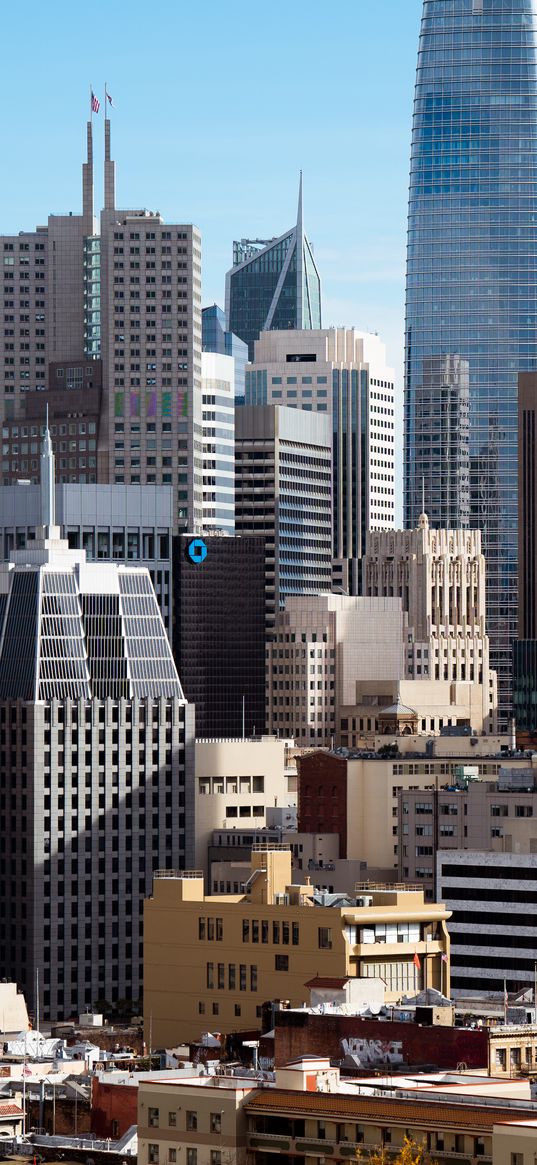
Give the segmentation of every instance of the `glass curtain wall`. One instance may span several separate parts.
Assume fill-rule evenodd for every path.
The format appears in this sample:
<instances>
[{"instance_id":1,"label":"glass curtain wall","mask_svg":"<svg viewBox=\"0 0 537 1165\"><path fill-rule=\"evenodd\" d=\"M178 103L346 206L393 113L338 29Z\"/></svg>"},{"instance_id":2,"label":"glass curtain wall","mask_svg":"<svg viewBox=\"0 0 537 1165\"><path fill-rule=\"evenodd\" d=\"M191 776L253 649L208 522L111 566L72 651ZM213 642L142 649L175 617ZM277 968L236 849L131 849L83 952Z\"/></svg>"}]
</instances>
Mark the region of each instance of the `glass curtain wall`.
<instances>
[{"instance_id":1,"label":"glass curtain wall","mask_svg":"<svg viewBox=\"0 0 537 1165\"><path fill-rule=\"evenodd\" d=\"M517 606L517 379L519 371L537 367L537 163L536 8L535 0L425 0L420 35L412 140L408 235L405 399L405 516L407 526L416 527L422 504L422 483L442 474L445 451L416 441L417 402L423 403L430 361L462 360L468 363L470 409L469 458L469 524L483 530L483 546L487 561L488 631L491 643L491 665L497 669L503 724L510 711L511 644L516 632Z\"/></svg>"}]
</instances>

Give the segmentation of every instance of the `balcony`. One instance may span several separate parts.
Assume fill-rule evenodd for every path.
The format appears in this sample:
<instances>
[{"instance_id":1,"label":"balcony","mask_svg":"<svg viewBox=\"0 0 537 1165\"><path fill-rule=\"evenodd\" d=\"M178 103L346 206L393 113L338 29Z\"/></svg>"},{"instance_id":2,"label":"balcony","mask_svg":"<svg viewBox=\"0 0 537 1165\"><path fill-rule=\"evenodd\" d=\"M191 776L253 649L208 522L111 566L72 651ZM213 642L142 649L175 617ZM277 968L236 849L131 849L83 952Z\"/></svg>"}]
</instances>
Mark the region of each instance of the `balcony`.
<instances>
[{"instance_id":1,"label":"balcony","mask_svg":"<svg viewBox=\"0 0 537 1165\"><path fill-rule=\"evenodd\" d=\"M353 1142L349 1141L336 1143L328 1140L305 1136L296 1138L280 1134L248 1132L248 1149L278 1154L287 1154L291 1156L304 1156L333 1161L342 1161L357 1160L359 1153L378 1151L380 1147L378 1142ZM438 1149L431 1149L432 1157L440 1165L451 1162L459 1162L463 1165L492 1165L492 1156L480 1154L476 1156L472 1153ZM397 1154L402 1146L386 1144L384 1148L387 1153Z\"/></svg>"}]
</instances>

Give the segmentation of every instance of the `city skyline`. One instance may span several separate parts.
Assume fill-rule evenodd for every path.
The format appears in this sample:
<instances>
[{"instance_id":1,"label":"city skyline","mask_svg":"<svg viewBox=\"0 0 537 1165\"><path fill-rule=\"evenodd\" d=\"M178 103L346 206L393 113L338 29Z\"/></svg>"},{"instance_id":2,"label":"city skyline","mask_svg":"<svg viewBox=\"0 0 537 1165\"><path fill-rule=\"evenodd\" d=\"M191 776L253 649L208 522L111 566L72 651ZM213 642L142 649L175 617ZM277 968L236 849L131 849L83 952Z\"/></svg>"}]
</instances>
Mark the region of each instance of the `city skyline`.
<instances>
[{"instance_id":1,"label":"city skyline","mask_svg":"<svg viewBox=\"0 0 537 1165\"><path fill-rule=\"evenodd\" d=\"M210 12L201 26L201 15L165 4L158 27L148 23L141 38L136 14L146 11L135 1L130 22L99 0L92 8L92 26L106 26L106 38L84 36L83 17L58 0L50 13L50 37L63 69L52 75L31 17L39 11L31 0L23 26L16 10L5 14L6 43L23 36L30 66L22 89L11 59L5 62L0 88L11 118L3 128L4 151L18 163L10 168L0 194L1 232L33 228L49 210L79 210L78 163L82 158L84 123L88 114L90 82L102 105L95 118L95 170L100 173L105 79L114 100L113 121L114 153L118 163L118 205L145 204L160 210L166 221L193 221L201 229L203 242L203 304L223 303L225 271L231 266L233 238L280 234L294 218L299 169L304 169L305 216L322 276L324 323L379 331L402 385L405 238L409 143L416 44L421 6L418 0L390 0L382 10L342 0L327 27L320 2L289 12L280 2L272 6L270 27L256 23L243 1ZM328 77L327 65L338 57L337 85L313 84L305 105L299 73L283 66L293 46L307 48L310 68L320 77ZM273 63L281 51L283 26L286 46L278 85L274 85ZM191 36L204 50L183 54L179 46ZM47 121L35 115L46 100ZM218 190L215 198L215 164L218 172ZM351 133L357 149L348 149ZM245 102L245 90L256 98Z\"/></svg>"}]
</instances>

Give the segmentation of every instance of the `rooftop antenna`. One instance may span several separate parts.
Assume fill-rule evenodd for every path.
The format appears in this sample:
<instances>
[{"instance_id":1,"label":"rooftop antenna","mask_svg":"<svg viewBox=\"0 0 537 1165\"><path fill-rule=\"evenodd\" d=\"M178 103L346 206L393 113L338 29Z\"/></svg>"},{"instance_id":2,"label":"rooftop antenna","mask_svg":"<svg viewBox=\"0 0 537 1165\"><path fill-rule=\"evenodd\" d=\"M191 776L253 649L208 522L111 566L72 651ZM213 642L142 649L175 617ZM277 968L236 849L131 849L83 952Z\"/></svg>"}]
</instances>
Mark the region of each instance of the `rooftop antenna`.
<instances>
[{"instance_id":1,"label":"rooftop antenna","mask_svg":"<svg viewBox=\"0 0 537 1165\"><path fill-rule=\"evenodd\" d=\"M55 526L55 462L49 428L49 415L47 402L45 429L41 449L40 497L41 515L41 526L48 529Z\"/></svg>"}]
</instances>

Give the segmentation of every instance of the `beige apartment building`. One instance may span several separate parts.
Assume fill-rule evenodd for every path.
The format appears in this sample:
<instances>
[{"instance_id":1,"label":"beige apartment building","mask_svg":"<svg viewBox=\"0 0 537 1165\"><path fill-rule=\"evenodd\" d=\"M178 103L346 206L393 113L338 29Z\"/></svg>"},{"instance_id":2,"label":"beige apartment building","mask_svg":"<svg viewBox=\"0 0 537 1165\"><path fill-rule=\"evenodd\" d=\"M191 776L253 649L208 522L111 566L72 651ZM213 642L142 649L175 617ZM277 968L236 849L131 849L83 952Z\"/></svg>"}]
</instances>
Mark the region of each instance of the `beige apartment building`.
<instances>
[{"instance_id":1,"label":"beige apartment building","mask_svg":"<svg viewBox=\"0 0 537 1165\"><path fill-rule=\"evenodd\" d=\"M512 762L506 759L494 782L482 779L477 765L468 764L455 771L455 781L442 782L442 786L424 791L407 789L399 793L399 875L402 881L422 883L427 896L436 897L436 856L438 850L452 850L489 851L494 853L537 854L537 758L527 757L522 768L511 768Z\"/></svg>"},{"instance_id":2,"label":"beige apartment building","mask_svg":"<svg viewBox=\"0 0 537 1165\"><path fill-rule=\"evenodd\" d=\"M378 1081L379 1087L360 1094L360 1080L341 1079L338 1069L319 1056L304 1056L276 1070L275 1086L230 1075L223 1066L218 1075L187 1080L141 1080L138 1098L138 1153L140 1165L242 1165L247 1159L256 1165L263 1165L275 1155L286 1164L299 1160L308 1165L323 1165L327 1158L334 1162L368 1160L372 1153L395 1155L409 1138L439 1165L448 1165L455 1160L465 1165L533 1165L537 1143L537 1110L519 1083L506 1084L494 1079L476 1078L466 1087L463 1076L455 1073L438 1082L417 1078L404 1079L396 1091L393 1078Z\"/></svg>"},{"instance_id":3,"label":"beige apartment building","mask_svg":"<svg viewBox=\"0 0 537 1165\"><path fill-rule=\"evenodd\" d=\"M198 1038L204 1029L225 1033L258 1028L264 1001L285 998L296 1006L307 998L306 985L312 976L382 978L386 985L386 1001L395 1003L408 992L449 984L449 940L446 924L449 914L441 904L426 904L421 890L387 885L335 899L317 894L312 884L298 885L292 883L291 853L286 846L256 847L252 850L250 875L243 896L206 896L202 872L163 872L154 879L153 896L146 901L144 919L144 1011L147 1040L150 1023L154 1046L168 1046ZM448 956L448 966L443 965L442 955Z\"/></svg>"},{"instance_id":4,"label":"beige apartment building","mask_svg":"<svg viewBox=\"0 0 537 1165\"><path fill-rule=\"evenodd\" d=\"M196 1077L189 1080L140 1080L138 1092L138 1165L244 1165L246 1160L247 1126L245 1103L258 1088L258 1081L229 1075Z\"/></svg>"},{"instance_id":5,"label":"beige apartment building","mask_svg":"<svg viewBox=\"0 0 537 1165\"><path fill-rule=\"evenodd\" d=\"M489 666L489 645L485 619L485 561L481 548L481 532L476 530L435 530L430 528L427 515L421 514L418 529L401 531L373 531L368 534L366 552L363 564L363 593L369 596L400 596L408 616L409 638L406 654L406 677L481 685L483 730L496 732L497 685L496 676Z\"/></svg>"},{"instance_id":6,"label":"beige apartment building","mask_svg":"<svg viewBox=\"0 0 537 1165\"><path fill-rule=\"evenodd\" d=\"M353 757L331 752L318 751L299 758L298 797L298 832L320 836L339 834L339 857L365 862L368 868L390 872L392 877L399 877L400 835L398 797L406 790L413 790L412 796L419 799L426 793L432 801L436 790L447 784L454 784L459 776L478 776L491 782L496 781L506 758L499 754L478 755L460 738L440 738L435 741L438 745L453 744L458 748L444 756L409 754L392 757L369 755ZM527 767L527 760L521 758L508 763L517 769Z\"/></svg>"},{"instance_id":7,"label":"beige apartment building","mask_svg":"<svg viewBox=\"0 0 537 1165\"><path fill-rule=\"evenodd\" d=\"M267 826L267 809L296 807L297 776L295 767L290 763L289 752L293 742L270 736L255 739L198 739L195 746L196 764L194 816L195 826L195 864L209 878L208 853L214 831L218 829L261 829Z\"/></svg>"}]
</instances>

